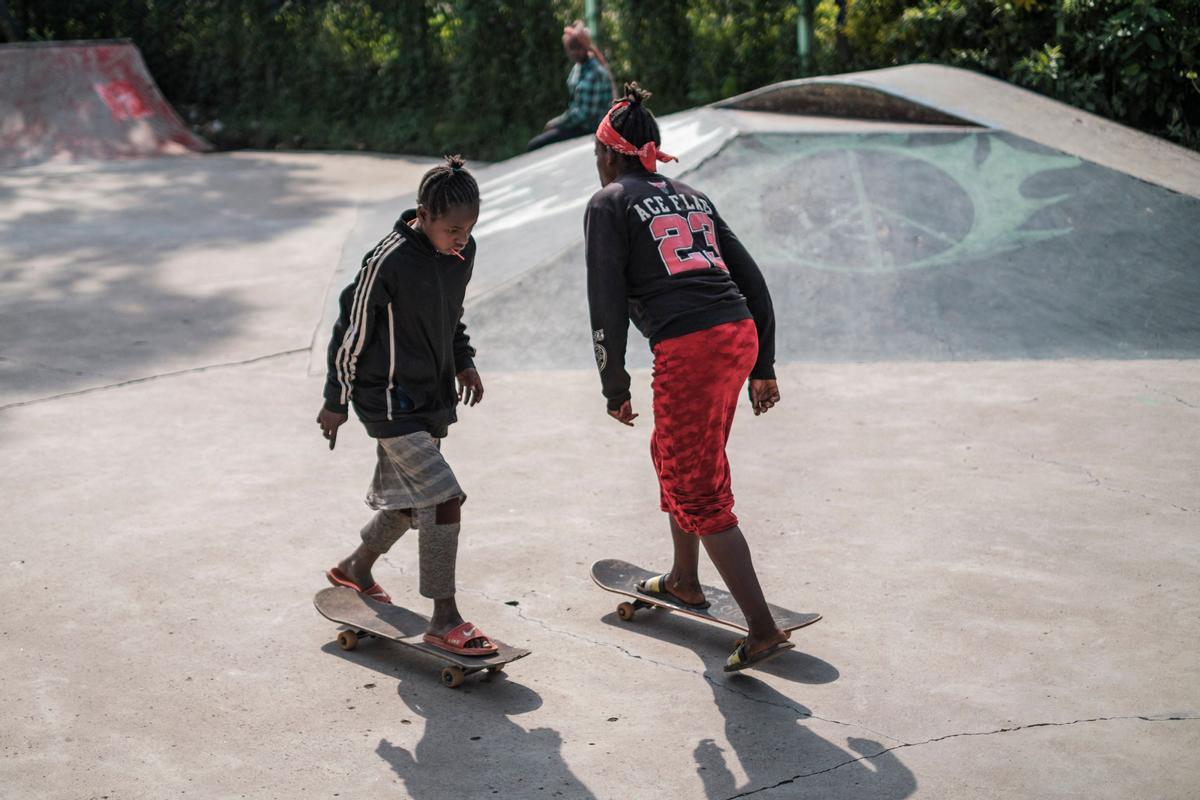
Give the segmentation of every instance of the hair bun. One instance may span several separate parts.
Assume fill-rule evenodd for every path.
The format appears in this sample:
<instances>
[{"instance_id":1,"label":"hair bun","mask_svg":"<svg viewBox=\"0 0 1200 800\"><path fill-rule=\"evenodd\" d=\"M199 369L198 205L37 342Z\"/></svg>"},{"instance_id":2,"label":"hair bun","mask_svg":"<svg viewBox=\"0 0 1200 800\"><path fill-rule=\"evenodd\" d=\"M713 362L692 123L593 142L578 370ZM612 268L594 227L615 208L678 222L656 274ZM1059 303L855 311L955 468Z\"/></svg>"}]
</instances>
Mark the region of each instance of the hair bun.
<instances>
[{"instance_id":1,"label":"hair bun","mask_svg":"<svg viewBox=\"0 0 1200 800\"><path fill-rule=\"evenodd\" d=\"M461 171L465 166L466 162L461 155L456 154L454 155L446 155L445 158L446 164L450 167L452 171L457 172Z\"/></svg>"},{"instance_id":2,"label":"hair bun","mask_svg":"<svg viewBox=\"0 0 1200 800\"><path fill-rule=\"evenodd\" d=\"M636 82L631 82L624 83L624 89L625 95L623 99L627 101L634 106L640 105L652 96L650 92L644 89Z\"/></svg>"}]
</instances>

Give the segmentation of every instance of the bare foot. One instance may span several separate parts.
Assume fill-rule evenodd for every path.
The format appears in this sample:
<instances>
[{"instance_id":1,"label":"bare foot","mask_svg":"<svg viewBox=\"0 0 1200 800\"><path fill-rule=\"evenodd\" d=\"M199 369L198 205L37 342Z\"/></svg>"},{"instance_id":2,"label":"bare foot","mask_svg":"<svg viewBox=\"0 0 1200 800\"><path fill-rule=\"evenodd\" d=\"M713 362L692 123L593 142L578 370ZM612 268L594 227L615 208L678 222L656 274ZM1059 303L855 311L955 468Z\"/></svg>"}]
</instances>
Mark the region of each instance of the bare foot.
<instances>
[{"instance_id":1,"label":"bare foot","mask_svg":"<svg viewBox=\"0 0 1200 800\"><path fill-rule=\"evenodd\" d=\"M437 637L442 638L452 630L462 624L464 620L457 612L452 615L444 616L435 615L431 620L426 632Z\"/></svg>"},{"instance_id":2,"label":"bare foot","mask_svg":"<svg viewBox=\"0 0 1200 800\"><path fill-rule=\"evenodd\" d=\"M457 608L454 598L448 598L443 600L435 600L434 612L431 618L427 633L442 639L449 633L464 622L463 618ZM489 640L484 635L467 641L463 646L469 648L484 647Z\"/></svg>"},{"instance_id":3,"label":"bare foot","mask_svg":"<svg viewBox=\"0 0 1200 800\"><path fill-rule=\"evenodd\" d=\"M337 568L344 576L355 583L364 591L372 587L375 583L371 571L372 564L361 558L357 558L355 553L338 563Z\"/></svg>"},{"instance_id":4,"label":"bare foot","mask_svg":"<svg viewBox=\"0 0 1200 800\"><path fill-rule=\"evenodd\" d=\"M689 605L702 605L706 599L702 587L697 578L681 579L673 572L668 574L665 584L667 591L682 602Z\"/></svg>"},{"instance_id":5,"label":"bare foot","mask_svg":"<svg viewBox=\"0 0 1200 800\"><path fill-rule=\"evenodd\" d=\"M747 657L751 657L775 645L790 639L790 633L777 629L772 633L761 635L749 634L745 637L746 651Z\"/></svg>"}]
</instances>

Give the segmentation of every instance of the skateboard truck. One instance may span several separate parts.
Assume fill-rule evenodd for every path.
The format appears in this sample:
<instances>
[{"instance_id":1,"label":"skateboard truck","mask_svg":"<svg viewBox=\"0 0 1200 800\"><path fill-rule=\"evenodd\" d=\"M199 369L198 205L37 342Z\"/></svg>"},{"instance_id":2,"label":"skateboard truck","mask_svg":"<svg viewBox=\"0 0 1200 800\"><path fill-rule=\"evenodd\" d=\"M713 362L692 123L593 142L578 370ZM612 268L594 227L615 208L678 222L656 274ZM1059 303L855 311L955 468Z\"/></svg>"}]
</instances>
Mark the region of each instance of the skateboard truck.
<instances>
[{"instance_id":1,"label":"skateboard truck","mask_svg":"<svg viewBox=\"0 0 1200 800\"><path fill-rule=\"evenodd\" d=\"M633 621L636 611L647 608L653 608L654 604L634 599L636 600L621 602L617 607L616 612L619 618L624 621L629 622Z\"/></svg>"},{"instance_id":2,"label":"skateboard truck","mask_svg":"<svg viewBox=\"0 0 1200 800\"><path fill-rule=\"evenodd\" d=\"M419 651L444 663L440 671L441 684L450 688L460 687L467 676L481 672L491 675L502 672L506 664L529 655L531 651L512 647L492 638L498 648L496 652L485 656L465 656L449 652L424 641L423 637L430 621L426 617L397 605L379 603L348 587L332 587L320 590L314 598L314 604L318 612L332 621L344 626L336 638L339 648L347 652L357 648L362 638L371 637L392 641Z\"/></svg>"},{"instance_id":3,"label":"skateboard truck","mask_svg":"<svg viewBox=\"0 0 1200 800\"><path fill-rule=\"evenodd\" d=\"M449 688L456 688L461 686L467 676L485 670L490 676L504 671L504 664L494 664L485 666L466 668L455 665L444 666L440 673L441 683ZM336 640L340 648L345 651L351 651L357 648L361 638L371 638L377 635L364 630L356 630L347 628L339 633Z\"/></svg>"}]
</instances>

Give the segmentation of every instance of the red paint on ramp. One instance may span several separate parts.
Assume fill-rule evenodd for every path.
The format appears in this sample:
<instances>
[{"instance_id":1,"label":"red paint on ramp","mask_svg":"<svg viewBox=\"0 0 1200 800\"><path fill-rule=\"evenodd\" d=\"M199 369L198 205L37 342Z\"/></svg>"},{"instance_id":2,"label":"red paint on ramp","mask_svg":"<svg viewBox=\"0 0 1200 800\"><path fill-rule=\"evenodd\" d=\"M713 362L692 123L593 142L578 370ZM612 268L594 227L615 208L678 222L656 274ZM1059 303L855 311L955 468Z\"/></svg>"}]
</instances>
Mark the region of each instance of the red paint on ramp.
<instances>
[{"instance_id":1,"label":"red paint on ramp","mask_svg":"<svg viewBox=\"0 0 1200 800\"><path fill-rule=\"evenodd\" d=\"M212 146L191 132L162 95L135 45L126 41L87 41L0 45L0 168L23 166L51 160L108 159L207 151Z\"/></svg>"}]
</instances>

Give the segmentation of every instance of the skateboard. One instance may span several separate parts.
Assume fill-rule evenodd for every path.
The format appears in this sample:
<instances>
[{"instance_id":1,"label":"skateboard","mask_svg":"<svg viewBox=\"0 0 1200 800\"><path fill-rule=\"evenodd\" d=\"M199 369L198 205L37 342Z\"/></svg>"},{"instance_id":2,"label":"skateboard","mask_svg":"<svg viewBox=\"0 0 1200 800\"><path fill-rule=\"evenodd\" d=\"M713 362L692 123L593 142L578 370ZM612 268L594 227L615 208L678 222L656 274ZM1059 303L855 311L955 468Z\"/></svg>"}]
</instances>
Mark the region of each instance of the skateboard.
<instances>
[{"instance_id":1,"label":"skateboard","mask_svg":"<svg viewBox=\"0 0 1200 800\"><path fill-rule=\"evenodd\" d=\"M370 636L390 640L419 651L446 663L440 672L442 684L452 689L460 686L468 675L483 671L494 674L502 671L505 665L529 655L531 651L512 647L492 638L498 648L498 652L485 656L470 656L454 654L424 642L422 637L429 623L428 618L399 606L377 602L348 587L331 587L320 590L314 597L314 604L318 612L332 621L345 626L337 637L338 646L345 651L355 650L361 638Z\"/></svg>"},{"instance_id":2,"label":"skateboard","mask_svg":"<svg viewBox=\"0 0 1200 800\"><path fill-rule=\"evenodd\" d=\"M636 589L637 584L658 574L621 560L605 559L593 563L590 576L599 587L607 591L634 598L617 605L618 618L627 622L632 621L637 610L648 608L661 608L735 629L744 633L748 631L745 619L732 595L724 590L708 586L702 586L706 599L712 604L706 609L695 609L662 597L643 594ZM769 604L769 608L779 628L785 631L791 631L813 624L822 618L819 613L800 613Z\"/></svg>"}]
</instances>

